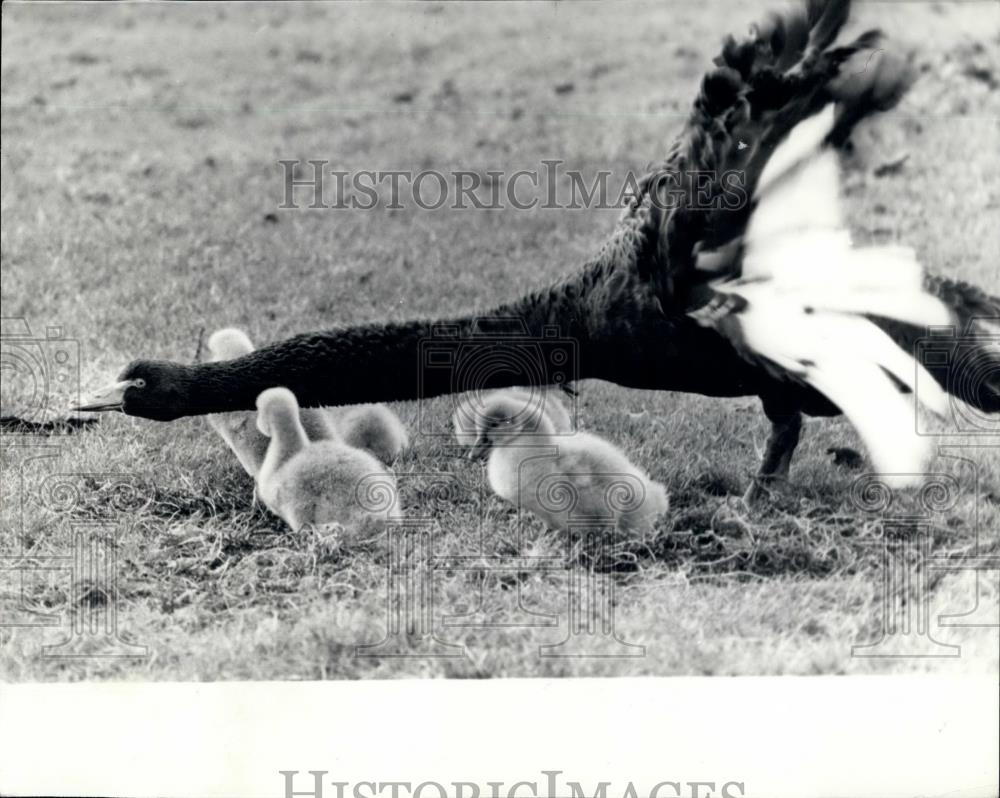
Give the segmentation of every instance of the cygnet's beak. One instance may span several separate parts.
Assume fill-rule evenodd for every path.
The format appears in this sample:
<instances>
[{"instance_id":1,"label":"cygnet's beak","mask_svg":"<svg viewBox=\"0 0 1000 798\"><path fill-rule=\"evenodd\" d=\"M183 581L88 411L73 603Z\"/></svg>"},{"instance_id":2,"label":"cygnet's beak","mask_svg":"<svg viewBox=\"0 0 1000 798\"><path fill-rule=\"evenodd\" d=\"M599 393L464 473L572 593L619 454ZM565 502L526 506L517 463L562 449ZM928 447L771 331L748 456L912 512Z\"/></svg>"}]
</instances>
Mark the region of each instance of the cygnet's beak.
<instances>
[{"instance_id":1,"label":"cygnet's beak","mask_svg":"<svg viewBox=\"0 0 1000 798\"><path fill-rule=\"evenodd\" d=\"M116 382L94 391L84 396L79 405L70 409L78 411L100 412L105 411L122 411L125 391L135 383L131 380Z\"/></svg>"},{"instance_id":2,"label":"cygnet's beak","mask_svg":"<svg viewBox=\"0 0 1000 798\"><path fill-rule=\"evenodd\" d=\"M467 455L468 459L473 460L480 460L485 458L489 449L489 443L485 436L479 436L475 442L470 448Z\"/></svg>"}]
</instances>

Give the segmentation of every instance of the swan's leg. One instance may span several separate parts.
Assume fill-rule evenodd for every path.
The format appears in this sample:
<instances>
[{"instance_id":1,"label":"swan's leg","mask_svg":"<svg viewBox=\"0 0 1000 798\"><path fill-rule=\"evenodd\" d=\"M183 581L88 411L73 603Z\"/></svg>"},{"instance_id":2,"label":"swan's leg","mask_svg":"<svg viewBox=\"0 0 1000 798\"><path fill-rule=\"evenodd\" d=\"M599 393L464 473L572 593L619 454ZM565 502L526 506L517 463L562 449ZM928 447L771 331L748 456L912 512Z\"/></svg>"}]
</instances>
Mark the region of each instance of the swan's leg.
<instances>
[{"instance_id":1,"label":"swan's leg","mask_svg":"<svg viewBox=\"0 0 1000 798\"><path fill-rule=\"evenodd\" d=\"M778 481L787 479L791 460L800 438L802 423L802 414L798 409L764 398L763 403L765 414L772 424L772 429L768 439L764 456L760 469L744 496L745 501L752 506L771 493L770 488Z\"/></svg>"}]
</instances>

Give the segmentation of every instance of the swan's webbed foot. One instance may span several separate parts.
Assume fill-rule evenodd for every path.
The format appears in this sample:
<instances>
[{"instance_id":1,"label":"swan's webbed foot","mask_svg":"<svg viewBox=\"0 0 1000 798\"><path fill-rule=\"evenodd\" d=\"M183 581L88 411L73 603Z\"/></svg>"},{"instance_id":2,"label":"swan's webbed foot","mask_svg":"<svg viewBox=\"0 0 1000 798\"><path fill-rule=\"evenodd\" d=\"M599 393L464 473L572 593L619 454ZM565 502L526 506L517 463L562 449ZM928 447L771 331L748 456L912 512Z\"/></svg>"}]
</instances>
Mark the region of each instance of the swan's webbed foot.
<instances>
[{"instance_id":1,"label":"swan's webbed foot","mask_svg":"<svg viewBox=\"0 0 1000 798\"><path fill-rule=\"evenodd\" d=\"M771 498L780 484L787 483L791 460L800 438L802 423L802 415L798 410L786 407L775 401L763 399L764 411L772 425L761 467L743 497L747 505L751 507L758 505L764 500Z\"/></svg>"},{"instance_id":2,"label":"swan's webbed foot","mask_svg":"<svg viewBox=\"0 0 1000 798\"><path fill-rule=\"evenodd\" d=\"M779 484L787 482L779 477L769 475L757 474L752 479L742 498L744 503L751 509L758 507L772 499L779 488Z\"/></svg>"}]
</instances>

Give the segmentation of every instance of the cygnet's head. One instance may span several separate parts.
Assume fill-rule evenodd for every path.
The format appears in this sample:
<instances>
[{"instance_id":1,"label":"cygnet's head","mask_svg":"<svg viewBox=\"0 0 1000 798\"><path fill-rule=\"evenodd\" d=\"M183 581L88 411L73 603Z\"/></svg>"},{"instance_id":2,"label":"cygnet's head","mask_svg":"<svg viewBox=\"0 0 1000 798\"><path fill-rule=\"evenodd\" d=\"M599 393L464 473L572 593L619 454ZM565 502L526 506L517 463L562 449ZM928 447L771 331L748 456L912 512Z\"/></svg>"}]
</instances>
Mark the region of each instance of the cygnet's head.
<instances>
[{"instance_id":1,"label":"cygnet's head","mask_svg":"<svg viewBox=\"0 0 1000 798\"><path fill-rule=\"evenodd\" d=\"M553 433L551 425L539 406L534 403L526 402L523 396L513 395L506 393L498 393L488 397L478 410L474 420L475 438L468 456L473 459L484 457L493 446L512 445L517 439L532 435L549 435Z\"/></svg>"},{"instance_id":2,"label":"cygnet's head","mask_svg":"<svg viewBox=\"0 0 1000 798\"><path fill-rule=\"evenodd\" d=\"M252 342L243 331L233 328L219 329L211 335L208 341L207 346L211 361L231 360L251 353L254 349Z\"/></svg>"},{"instance_id":3,"label":"cygnet's head","mask_svg":"<svg viewBox=\"0 0 1000 798\"><path fill-rule=\"evenodd\" d=\"M519 419L525 412L532 418L536 408L545 412L546 395L539 388L524 388L516 387L504 390L496 390L484 393L476 391L461 395L456 398L455 409L452 418L453 431L457 443L464 447L471 447L477 439L478 426L490 402L501 394L517 404L516 412L511 412L511 416ZM514 407L508 408L513 411Z\"/></svg>"},{"instance_id":4,"label":"cygnet's head","mask_svg":"<svg viewBox=\"0 0 1000 798\"><path fill-rule=\"evenodd\" d=\"M257 427L261 433L269 437L273 437L275 433L280 433L284 431L291 432L300 424L298 403L293 393L286 388L278 387L265 390L256 399L257 412Z\"/></svg>"}]
</instances>

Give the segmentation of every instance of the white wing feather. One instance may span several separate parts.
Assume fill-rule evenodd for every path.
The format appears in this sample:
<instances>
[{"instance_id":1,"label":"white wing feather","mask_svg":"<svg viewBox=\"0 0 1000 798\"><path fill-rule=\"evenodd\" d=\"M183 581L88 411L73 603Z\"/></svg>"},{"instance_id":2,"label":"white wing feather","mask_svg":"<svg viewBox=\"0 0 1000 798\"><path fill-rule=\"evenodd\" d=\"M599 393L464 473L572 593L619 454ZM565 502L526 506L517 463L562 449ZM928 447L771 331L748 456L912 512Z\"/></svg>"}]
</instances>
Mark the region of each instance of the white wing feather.
<instances>
[{"instance_id":1,"label":"white wing feather","mask_svg":"<svg viewBox=\"0 0 1000 798\"><path fill-rule=\"evenodd\" d=\"M917 435L915 414L917 402L942 415L947 410L947 396L921 365L864 315L874 315L918 326L951 324L952 319L946 305L923 289L923 272L911 249L897 246L854 248L844 224L837 157L824 143L834 121L833 104L798 125L772 155L762 173L756 193L757 206L746 228L741 278L714 284L716 291L741 296L748 304L734 316L747 347L818 389L844 412L866 444L877 469L898 485L914 481L931 454L927 438ZM906 397L889 374L912 391L919 380L921 392Z\"/></svg>"}]
</instances>

